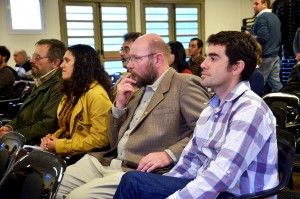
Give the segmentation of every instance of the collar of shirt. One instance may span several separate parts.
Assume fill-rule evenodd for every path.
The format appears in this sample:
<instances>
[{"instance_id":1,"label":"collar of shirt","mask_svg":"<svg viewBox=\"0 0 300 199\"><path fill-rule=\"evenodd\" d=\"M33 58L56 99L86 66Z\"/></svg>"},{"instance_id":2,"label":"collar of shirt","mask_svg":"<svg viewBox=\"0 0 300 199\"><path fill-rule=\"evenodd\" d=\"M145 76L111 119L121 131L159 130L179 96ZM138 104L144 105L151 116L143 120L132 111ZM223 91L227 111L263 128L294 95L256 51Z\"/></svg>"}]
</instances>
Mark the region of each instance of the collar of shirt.
<instances>
[{"instance_id":1,"label":"collar of shirt","mask_svg":"<svg viewBox=\"0 0 300 199\"><path fill-rule=\"evenodd\" d=\"M258 13L256 17L260 16L262 14L267 12L268 13L272 13L272 10L270 9L264 9L262 10Z\"/></svg>"},{"instance_id":2,"label":"collar of shirt","mask_svg":"<svg viewBox=\"0 0 300 199\"><path fill-rule=\"evenodd\" d=\"M223 101L220 101L220 98L216 95L208 102L209 106L214 109L221 106L224 102L228 101L227 102L235 100L236 98L245 92L245 91L250 90L250 85L249 81L240 81L231 92L227 95Z\"/></svg>"},{"instance_id":3,"label":"collar of shirt","mask_svg":"<svg viewBox=\"0 0 300 199\"><path fill-rule=\"evenodd\" d=\"M52 77L52 74L54 74L58 68L54 68L56 69L53 69L46 74L42 76L39 78L34 78L34 82L36 87L38 87L42 84L48 80Z\"/></svg>"}]
</instances>

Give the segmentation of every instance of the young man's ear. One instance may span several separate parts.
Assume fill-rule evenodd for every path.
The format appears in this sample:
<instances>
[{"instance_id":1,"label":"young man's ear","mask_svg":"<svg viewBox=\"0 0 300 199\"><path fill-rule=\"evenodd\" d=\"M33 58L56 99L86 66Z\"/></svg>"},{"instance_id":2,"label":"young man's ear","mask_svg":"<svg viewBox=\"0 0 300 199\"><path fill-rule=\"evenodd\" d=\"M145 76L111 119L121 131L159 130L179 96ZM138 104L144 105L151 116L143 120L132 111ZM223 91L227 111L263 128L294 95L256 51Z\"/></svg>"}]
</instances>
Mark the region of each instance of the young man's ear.
<instances>
[{"instance_id":1,"label":"young man's ear","mask_svg":"<svg viewBox=\"0 0 300 199\"><path fill-rule=\"evenodd\" d=\"M245 65L244 61L240 61L242 60L238 61L236 62L238 63L233 64L232 69L233 75L240 75L244 69Z\"/></svg>"}]
</instances>

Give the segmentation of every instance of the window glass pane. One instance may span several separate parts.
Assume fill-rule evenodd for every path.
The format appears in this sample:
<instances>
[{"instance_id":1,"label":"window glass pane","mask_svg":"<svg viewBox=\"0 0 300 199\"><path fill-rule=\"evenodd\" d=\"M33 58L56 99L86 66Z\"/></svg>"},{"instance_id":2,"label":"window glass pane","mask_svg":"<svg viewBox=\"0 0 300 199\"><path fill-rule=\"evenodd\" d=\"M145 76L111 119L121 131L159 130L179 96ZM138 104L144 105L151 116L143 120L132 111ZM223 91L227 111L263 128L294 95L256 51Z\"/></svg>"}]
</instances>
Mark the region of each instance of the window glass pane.
<instances>
[{"instance_id":1,"label":"window glass pane","mask_svg":"<svg viewBox=\"0 0 300 199\"><path fill-rule=\"evenodd\" d=\"M128 11L127 7L123 6L125 7L102 7L101 9L102 25L103 46L104 52L109 51L116 51L118 52L123 42L123 35L128 32ZM122 64L118 67L122 68ZM117 56L119 56L118 53ZM111 62L114 63L116 62Z\"/></svg>"},{"instance_id":2,"label":"window glass pane","mask_svg":"<svg viewBox=\"0 0 300 199\"><path fill-rule=\"evenodd\" d=\"M93 36L94 34L94 30L68 30L67 32L68 36Z\"/></svg>"},{"instance_id":3,"label":"window glass pane","mask_svg":"<svg viewBox=\"0 0 300 199\"><path fill-rule=\"evenodd\" d=\"M112 29L116 30L121 29L126 29L128 28L128 24L127 22L121 23L114 23L104 22L103 24L102 22L103 29Z\"/></svg>"},{"instance_id":4,"label":"window glass pane","mask_svg":"<svg viewBox=\"0 0 300 199\"><path fill-rule=\"evenodd\" d=\"M163 14L168 15L168 9L166 8L150 7L147 7L146 9L146 13L150 15L157 15L157 14L161 15Z\"/></svg>"},{"instance_id":5,"label":"window glass pane","mask_svg":"<svg viewBox=\"0 0 300 199\"><path fill-rule=\"evenodd\" d=\"M168 21L169 17L168 14L169 16L168 8L155 8L147 7L146 10L146 21Z\"/></svg>"},{"instance_id":6,"label":"window glass pane","mask_svg":"<svg viewBox=\"0 0 300 199\"><path fill-rule=\"evenodd\" d=\"M123 42L123 38L119 37L117 38L104 38L103 41L104 44L115 44L119 45L119 48L116 50L120 51L119 50Z\"/></svg>"},{"instance_id":7,"label":"window glass pane","mask_svg":"<svg viewBox=\"0 0 300 199\"><path fill-rule=\"evenodd\" d=\"M89 20L89 21L93 20L93 10L91 6L66 6L66 19L69 20L73 20L84 21Z\"/></svg>"},{"instance_id":8,"label":"window glass pane","mask_svg":"<svg viewBox=\"0 0 300 199\"><path fill-rule=\"evenodd\" d=\"M169 26L168 22L163 23L165 22L151 22L150 24L150 22L146 24L146 28L153 28L151 29L155 28L159 28L157 27L164 28L169 28Z\"/></svg>"},{"instance_id":9,"label":"window glass pane","mask_svg":"<svg viewBox=\"0 0 300 199\"><path fill-rule=\"evenodd\" d=\"M197 35L198 33L198 29L176 29L177 36L178 35L192 35L190 34Z\"/></svg>"},{"instance_id":10,"label":"window glass pane","mask_svg":"<svg viewBox=\"0 0 300 199\"><path fill-rule=\"evenodd\" d=\"M93 10L91 6L66 6L66 12L69 13L88 13L92 14L93 12Z\"/></svg>"},{"instance_id":11,"label":"window glass pane","mask_svg":"<svg viewBox=\"0 0 300 199\"><path fill-rule=\"evenodd\" d=\"M180 36L176 37L176 40L181 42L183 45L186 50L188 48L190 39L194 37L199 37L196 35L194 36Z\"/></svg>"},{"instance_id":12,"label":"window glass pane","mask_svg":"<svg viewBox=\"0 0 300 199\"><path fill-rule=\"evenodd\" d=\"M91 22L67 22L67 28L70 29L93 29L94 27L93 23Z\"/></svg>"},{"instance_id":13,"label":"window glass pane","mask_svg":"<svg viewBox=\"0 0 300 199\"><path fill-rule=\"evenodd\" d=\"M92 38L68 38L68 45L71 46L77 44L84 44L89 45L93 47L94 47L94 39Z\"/></svg>"},{"instance_id":14,"label":"window glass pane","mask_svg":"<svg viewBox=\"0 0 300 199\"><path fill-rule=\"evenodd\" d=\"M105 70L109 73L107 74L112 74L118 72L126 72L126 70L127 69L123 68L122 63L121 61L105 61L104 64Z\"/></svg>"},{"instance_id":15,"label":"window glass pane","mask_svg":"<svg viewBox=\"0 0 300 199\"><path fill-rule=\"evenodd\" d=\"M102 16L102 20L105 21L127 21L127 8L125 7L102 7L101 10Z\"/></svg>"},{"instance_id":16,"label":"window glass pane","mask_svg":"<svg viewBox=\"0 0 300 199\"><path fill-rule=\"evenodd\" d=\"M198 13L198 12L197 8L176 8L176 14L180 14L184 15L185 14L192 14L197 15Z\"/></svg>"},{"instance_id":17,"label":"window glass pane","mask_svg":"<svg viewBox=\"0 0 300 199\"><path fill-rule=\"evenodd\" d=\"M149 33L155 33L161 36L164 35L169 35L169 29L163 29L157 28L155 29L146 29L146 31L147 35Z\"/></svg>"},{"instance_id":18,"label":"window glass pane","mask_svg":"<svg viewBox=\"0 0 300 199\"><path fill-rule=\"evenodd\" d=\"M93 13L93 7L91 6L66 6L67 31L68 43L69 46L77 44L84 44L89 45L95 48L94 31Z\"/></svg>"},{"instance_id":19,"label":"window glass pane","mask_svg":"<svg viewBox=\"0 0 300 199\"><path fill-rule=\"evenodd\" d=\"M11 23L11 28L17 30L24 30L28 29L33 30L39 30L43 29L42 24L41 13L41 9L40 0L28 0L24 1L20 0L11 0L9 1L10 5ZM28 11L31 12L26 14L25 14L27 10Z\"/></svg>"},{"instance_id":20,"label":"window glass pane","mask_svg":"<svg viewBox=\"0 0 300 199\"><path fill-rule=\"evenodd\" d=\"M196 8L177 8L175 9L176 21L176 39L181 42L182 42L183 45L187 50L190 39L194 37L198 37L199 30L198 19L198 9Z\"/></svg>"}]
</instances>

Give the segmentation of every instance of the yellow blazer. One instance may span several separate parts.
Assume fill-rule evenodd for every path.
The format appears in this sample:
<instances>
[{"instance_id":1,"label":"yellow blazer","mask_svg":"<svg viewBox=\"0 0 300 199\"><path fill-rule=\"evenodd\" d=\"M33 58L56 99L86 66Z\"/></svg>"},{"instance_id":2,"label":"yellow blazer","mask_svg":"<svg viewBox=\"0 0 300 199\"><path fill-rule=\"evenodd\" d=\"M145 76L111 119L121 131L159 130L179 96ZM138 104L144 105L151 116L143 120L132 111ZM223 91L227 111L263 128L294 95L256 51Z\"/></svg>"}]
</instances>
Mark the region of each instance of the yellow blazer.
<instances>
[{"instance_id":1,"label":"yellow blazer","mask_svg":"<svg viewBox=\"0 0 300 199\"><path fill-rule=\"evenodd\" d=\"M112 104L106 91L100 84L95 81L90 85L90 89L82 96L79 99L73 110L70 121L70 139L65 138L57 140L55 148L57 154L66 154L77 151L84 152L90 151L96 148L101 148L109 146L109 142L108 140L107 133L109 122L109 113L111 109ZM66 102L66 96L63 97L58 107L57 118ZM61 133L61 128L52 135L56 137Z\"/></svg>"}]
</instances>

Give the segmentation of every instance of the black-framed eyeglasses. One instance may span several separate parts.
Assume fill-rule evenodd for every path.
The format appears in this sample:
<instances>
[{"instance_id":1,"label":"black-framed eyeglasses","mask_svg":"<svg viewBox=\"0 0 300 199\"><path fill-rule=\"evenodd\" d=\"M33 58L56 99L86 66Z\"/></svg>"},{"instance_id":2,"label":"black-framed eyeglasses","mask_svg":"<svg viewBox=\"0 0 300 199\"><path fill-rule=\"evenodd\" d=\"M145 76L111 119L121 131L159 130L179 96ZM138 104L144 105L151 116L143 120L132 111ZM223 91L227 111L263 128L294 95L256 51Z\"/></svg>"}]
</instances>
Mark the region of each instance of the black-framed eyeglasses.
<instances>
[{"instance_id":1,"label":"black-framed eyeglasses","mask_svg":"<svg viewBox=\"0 0 300 199\"><path fill-rule=\"evenodd\" d=\"M125 47L121 47L119 51L120 53L124 52L122 53L129 53L130 49L128 46L123 46Z\"/></svg>"},{"instance_id":2,"label":"black-framed eyeglasses","mask_svg":"<svg viewBox=\"0 0 300 199\"><path fill-rule=\"evenodd\" d=\"M50 58L46 56L43 57L37 54L33 53L32 55L32 59L33 58L38 61L45 58Z\"/></svg>"},{"instance_id":3,"label":"black-framed eyeglasses","mask_svg":"<svg viewBox=\"0 0 300 199\"><path fill-rule=\"evenodd\" d=\"M133 61L131 62L137 63L141 62L143 58L151 56L156 54L158 53L152 53L147 55L141 56L129 56L126 58L126 62Z\"/></svg>"}]
</instances>

